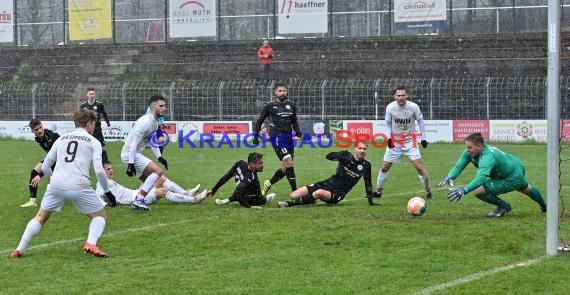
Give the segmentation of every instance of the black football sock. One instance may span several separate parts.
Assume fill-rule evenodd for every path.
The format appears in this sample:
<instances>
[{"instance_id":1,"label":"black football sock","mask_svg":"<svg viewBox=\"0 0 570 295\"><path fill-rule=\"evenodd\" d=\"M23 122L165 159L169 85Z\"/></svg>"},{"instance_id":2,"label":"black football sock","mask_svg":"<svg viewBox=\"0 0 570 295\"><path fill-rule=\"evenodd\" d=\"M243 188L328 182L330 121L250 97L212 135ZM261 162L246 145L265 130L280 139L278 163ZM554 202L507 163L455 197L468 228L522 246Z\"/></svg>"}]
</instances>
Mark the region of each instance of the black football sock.
<instances>
[{"instance_id":1,"label":"black football sock","mask_svg":"<svg viewBox=\"0 0 570 295\"><path fill-rule=\"evenodd\" d=\"M294 169L294 167L290 167L286 169L285 173L286 175L292 190L293 191L297 190L296 179Z\"/></svg>"},{"instance_id":2,"label":"black football sock","mask_svg":"<svg viewBox=\"0 0 570 295\"><path fill-rule=\"evenodd\" d=\"M311 195L306 195L299 198L301 204L305 205L309 204L313 204L315 202L315 198Z\"/></svg>"},{"instance_id":3,"label":"black football sock","mask_svg":"<svg viewBox=\"0 0 570 295\"><path fill-rule=\"evenodd\" d=\"M37 197L37 193L38 187L34 187L31 185L32 179L36 176L40 175L36 170L32 169L31 171L29 183L29 190L30 194L29 197L34 199Z\"/></svg>"},{"instance_id":4,"label":"black football sock","mask_svg":"<svg viewBox=\"0 0 570 295\"><path fill-rule=\"evenodd\" d=\"M299 201L297 200L290 200L285 202L287 203L289 207L293 206L300 205Z\"/></svg>"},{"instance_id":5,"label":"black football sock","mask_svg":"<svg viewBox=\"0 0 570 295\"><path fill-rule=\"evenodd\" d=\"M280 180L285 176L285 174L281 169L277 169L275 172L275 174L271 177L270 182L272 185L276 183Z\"/></svg>"},{"instance_id":6,"label":"black football sock","mask_svg":"<svg viewBox=\"0 0 570 295\"><path fill-rule=\"evenodd\" d=\"M305 205L312 204L315 202L315 198L313 196L309 195L306 195L294 200L287 201L288 206Z\"/></svg>"}]
</instances>

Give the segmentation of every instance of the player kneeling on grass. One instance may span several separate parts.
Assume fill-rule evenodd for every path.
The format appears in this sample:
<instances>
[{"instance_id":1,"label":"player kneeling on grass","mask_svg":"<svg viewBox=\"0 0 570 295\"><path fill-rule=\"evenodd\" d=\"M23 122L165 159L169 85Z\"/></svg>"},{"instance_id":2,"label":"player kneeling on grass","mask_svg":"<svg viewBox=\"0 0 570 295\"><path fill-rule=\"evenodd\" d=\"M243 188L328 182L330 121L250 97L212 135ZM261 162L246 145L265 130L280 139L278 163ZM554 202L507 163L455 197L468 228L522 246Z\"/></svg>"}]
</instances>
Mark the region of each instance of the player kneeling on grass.
<instances>
[{"instance_id":1,"label":"player kneeling on grass","mask_svg":"<svg viewBox=\"0 0 570 295\"><path fill-rule=\"evenodd\" d=\"M473 191L476 197L485 202L497 206L496 209L489 213L487 217L499 217L503 216L512 210L512 206L497 196L516 190L528 196L533 200L538 203L542 212L546 212L546 204L539 190L535 187L531 186L525 178L525 167L521 160L514 156L485 143L483 135L477 132L471 134L465 138L465 144L466 148L460 156L455 165L448 174L438 185L449 187L453 187L453 180L457 178L463 170L469 163L473 163L477 170L475 178L464 187L452 189L447 195L450 201L457 202L466 194Z\"/></svg>"},{"instance_id":2,"label":"player kneeling on grass","mask_svg":"<svg viewBox=\"0 0 570 295\"><path fill-rule=\"evenodd\" d=\"M85 214L91 219L87 239L84 245L84 251L98 257L108 257L107 253L103 252L97 245L97 241L104 231L107 216L104 208L92 187L89 175L91 164L107 198L113 207L116 203L115 197L109 189L101 159L102 150L101 143L92 136L96 120L96 114L92 111L81 109L74 113L74 121L76 130L62 136L56 140L43 162L42 170L46 178L50 180L38 211L35 217L29 221L18 246L11 254L10 258L21 258L26 250L29 243L40 231L42 227L48 220L54 211L60 211L65 202L71 202L78 213ZM56 164L53 172L51 167Z\"/></svg>"},{"instance_id":3,"label":"player kneeling on grass","mask_svg":"<svg viewBox=\"0 0 570 295\"><path fill-rule=\"evenodd\" d=\"M372 191L371 176L371 163L365 159L367 151L367 144L364 142L357 142L353 154L348 151L332 152L325 155L328 160L339 162L335 174L325 180L299 188L290 195L291 201L283 202L278 202L278 207L282 208L299 205L314 204L317 199L329 204L335 204L343 200L347 193L357 184L361 177L364 177L365 189L367 197L369 200L375 195Z\"/></svg>"},{"instance_id":4,"label":"player kneeling on grass","mask_svg":"<svg viewBox=\"0 0 570 295\"><path fill-rule=\"evenodd\" d=\"M200 185L197 185L195 188L188 190L186 194L181 194L170 191L166 188L162 186L166 180L165 176L159 177L155 176L155 174L151 174L148 178L152 177L156 178L154 186L147 194L144 198L147 205L151 204L164 197L167 200L174 203L200 203L206 197L207 191L205 190L201 193L197 195ZM134 202L140 188L137 190L130 189L125 187L113 180L113 166L109 161L105 161L103 164L107 178L109 190L116 196L117 204L130 205ZM104 190L98 181L96 191L98 195L104 202L109 202L105 198ZM136 206L132 206L133 209L139 209Z\"/></svg>"},{"instance_id":5,"label":"player kneeling on grass","mask_svg":"<svg viewBox=\"0 0 570 295\"><path fill-rule=\"evenodd\" d=\"M275 198L275 194L269 194L265 196L261 195L260 183L256 172L263 172L264 164L261 154L253 152L249 154L247 162L243 160L237 161L232 167L216 184L208 193L209 197L215 195L219 188L225 184L230 179L234 176L236 183L236 187L231 197L226 199L215 199L217 205L224 205L236 201L244 207L249 208L261 209L260 205L263 205Z\"/></svg>"}]
</instances>

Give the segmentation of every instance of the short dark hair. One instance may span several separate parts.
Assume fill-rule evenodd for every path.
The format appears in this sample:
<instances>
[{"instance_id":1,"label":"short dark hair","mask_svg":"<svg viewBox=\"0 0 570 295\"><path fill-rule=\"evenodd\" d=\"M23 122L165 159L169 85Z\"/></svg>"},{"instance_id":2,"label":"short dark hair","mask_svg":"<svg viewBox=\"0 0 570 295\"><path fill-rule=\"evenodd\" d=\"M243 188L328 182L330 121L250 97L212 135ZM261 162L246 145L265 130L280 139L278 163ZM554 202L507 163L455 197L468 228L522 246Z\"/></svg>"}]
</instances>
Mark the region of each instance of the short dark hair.
<instances>
[{"instance_id":1,"label":"short dark hair","mask_svg":"<svg viewBox=\"0 0 570 295\"><path fill-rule=\"evenodd\" d=\"M406 92L407 94L407 90L405 86L400 85L398 86L397 86L393 92L394 96L396 92L400 90L402 90Z\"/></svg>"},{"instance_id":2,"label":"short dark hair","mask_svg":"<svg viewBox=\"0 0 570 295\"><path fill-rule=\"evenodd\" d=\"M86 92L92 91L96 91L96 89L92 87L88 87L85 92L88 93Z\"/></svg>"},{"instance_id":3,"label":"short dark hair","mask_svg":"<svg viewBox=\"0 0 570 295\"><path fill-rule=\"evenodd\" d=\"M287 88L287 85L283 82L277 82L274 86L273 90L274 89L275 90L279 87L283 87Z\"/></svg>"},{"instance_id":4,"label":"short dark hair","mask_svg":"<svg viewBox=\"0 0 570 295\"><path fill-rule=\"evenodd\" d=\"M485 144L485 140L483 136L480 132L474 132L476 133L472 133L466 137L464 141L468 141L475 144L479 144L483 145Z\"/></svg>"},{"instance_id":5,"label":"short dark hair","mask_svg":"<svg viewBox=\"0 0 570 295\"><path fill-rule=\"evenodd\" d=\"M40 120L35 118L34 117L31 121L30 119L29 126L32 130L33 129L37 126L41 124L42 124Z\"/></svg>"},{"instance_id":6,"label":"short dark hair","mask_svg":"<svg viewBox=\"0 0 570 295\"><path fill-rule=\"evenodd\" d=\"M108 165L112 165L112 164L109 160L105 160L102 162L103 166Z\"/></svg>"},{"instance_id":7,"label":"short dark hair","mask_svg":"<svg viewBox=\"0 0 570 295\"><path fill-rule=\"evenodd\" d=\"M150 97L149 101L149 105L150 105L155 102L162 100L162 101L166 101L167 100L163 97L165 96L160 95L156 94L158 95L154 95Z\"/></svg>"},{"instance_id":8,"label":"short dark hair","mask_svg":"<svg viewBox=\"0 0 570 295\"><path fill-rule=\"evenodd\" d=\"M260 160L262 159L263 155L255 152L253 152L249 154L248 159L248 163L256 163Z\"/></svg>"}]
</instances>

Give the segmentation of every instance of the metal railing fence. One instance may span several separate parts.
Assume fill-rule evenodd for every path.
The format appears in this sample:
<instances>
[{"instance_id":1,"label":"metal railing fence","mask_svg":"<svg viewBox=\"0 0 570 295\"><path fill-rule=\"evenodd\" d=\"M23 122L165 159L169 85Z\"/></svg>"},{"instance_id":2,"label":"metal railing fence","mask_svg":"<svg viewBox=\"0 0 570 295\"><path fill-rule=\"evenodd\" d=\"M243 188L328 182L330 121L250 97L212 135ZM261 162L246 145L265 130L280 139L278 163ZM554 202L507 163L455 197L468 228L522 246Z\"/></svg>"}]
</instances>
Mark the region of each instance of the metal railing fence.
<instances>
[{"instance_id":1,"label":"metal railing fence","mask_svg":"<svg viewBox=\"0 0 570 295\"><path fill-rule=\"evenodd\" d=\"M327 119L360 120L383 119L385 106L393 100L392 90L399 85L407 86L410 100L419 104L426 119L438 120L463 119L546 119L546 81L544 77L482 77L484 78L421 79L316 80L291 80L288 84L290 99L296 102L300 119ZM104 103L111 120L134 121L145 112L148 98L155 94L161 94L168 99L167 120L209 120L218 121L241 120L255 120L264 103L273 99L272 84L262 84L257 80L237 81L180 81L128 82L97 84L43 83L24 84L20 83L0 83L0 121L37 119L46 120L69 120L77 107L85 100L84 93L87 87L97 88L98 99ZM570 118L570 79L563 76L560 83L561 93L561 118Z\"/></svg>"}]
</instances>

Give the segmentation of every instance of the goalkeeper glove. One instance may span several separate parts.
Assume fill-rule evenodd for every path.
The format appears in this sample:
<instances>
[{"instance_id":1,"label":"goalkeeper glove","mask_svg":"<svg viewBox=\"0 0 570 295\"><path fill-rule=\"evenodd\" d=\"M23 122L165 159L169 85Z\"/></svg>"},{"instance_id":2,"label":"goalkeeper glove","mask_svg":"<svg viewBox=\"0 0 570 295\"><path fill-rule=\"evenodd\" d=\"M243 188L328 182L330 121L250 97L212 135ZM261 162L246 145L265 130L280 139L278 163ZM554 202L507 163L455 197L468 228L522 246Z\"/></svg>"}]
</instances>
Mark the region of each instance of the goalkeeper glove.
<instances>
[{"instance_id":1,"label":"goalkeeper glove","mask_svg":"<svg viewBox=\"0 0 570 295\"><path fill-rule=\"evenodd\" d=\"M129 163L128 166L126 173L127 176L131 177L135 175L136 174L136 170L134 164L135 163Z\"/></svg>"},{"instance_id":2,"label":"goalkeeper glove","mask_svg":"<svg viewBox=\"0 0 570 295\"><path fill-rule=\"evenodd\" d=\"M428 144L427 140L421 140L421 144L423 148L427 148Z\"/></svg>"},{"instance_id":3,"label":"goalkeeper glove","mask_svg":"<svg viewBox=\"0 0 570 295\"><path fill-rule=\"evenodd\" d=\"M381 205L382 204L376 203L374 203L373 198L380 198L382 197L382 193L378 192L373 192L369 195L365 197L368 199L368 204L371 206L377 205Z\"/></svg>"},{"instance_id":4,"label":"goalkeeper glove","mask_svg":"<svg viewBox=\"0 0 570 295\"><path fill-rule=\"evenodd\" d=\"M165 168L167 171L168 169L168 163L166 159L164 159L161 155L158 159L158 162L162 164Z\"/></svg>"},{"instance_id":5,"label":"goalkeeper glove","mask_svg":"<svg viewBox=\"0 0 570 295\"><path fill-rule=\"evenodd\" d=\"M104 196L105 196L105 200L110 207L115 207L117 205L116 198L112 192L111 191L107 191L109 192L106 192Z\"/></svg>"},{"instance_id":6,"label":"goalkeeper glove","mask_svg":"<svg viewBox=\"0 0 570 295\"><path fill-rule=\"evenodd\" d=\"M451 191L447 193L448 200L455 203L459 202L462 197L468 192L468 188L466 187L461 187L463 188L458 188Z\"/></svg>"},{"instance_id":7,"label":"goalkeeper glove","mask_svg":"<svg viewBox=\"0 0 570 295\"><path fill-rule=\"evenodd\" d=\"M448 176L438 183L439 188L440 187L453 187L454 185L453 180L451 176Z\"/></svg>"}]
</instances>

